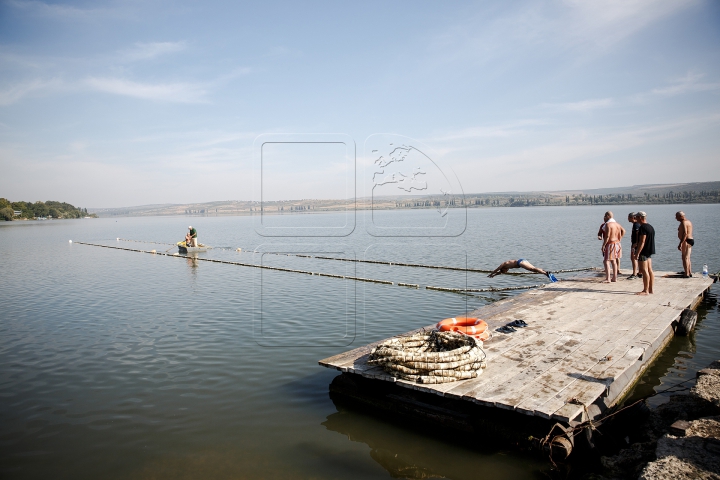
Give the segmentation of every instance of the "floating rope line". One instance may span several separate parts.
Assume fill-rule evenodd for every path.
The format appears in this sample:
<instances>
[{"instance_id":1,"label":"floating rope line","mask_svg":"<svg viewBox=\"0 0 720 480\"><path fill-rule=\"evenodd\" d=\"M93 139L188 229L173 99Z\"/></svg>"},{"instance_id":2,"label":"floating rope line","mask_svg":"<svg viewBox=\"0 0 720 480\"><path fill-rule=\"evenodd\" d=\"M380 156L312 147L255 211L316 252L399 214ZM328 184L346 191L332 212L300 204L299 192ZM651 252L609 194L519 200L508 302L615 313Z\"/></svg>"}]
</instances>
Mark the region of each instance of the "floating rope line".
<instances>
[{"instance_id":1,"label":"floating rope line","mask_svg":"<svg viewBox=\"0 0 720 480\"><path fill-rule=\"evenodd\" d=\"M133 240L129 239L117 238L116 240L119 241L131 242L140 243L145 243L163 245L178 245L176 244L162 242L146 241L144 241Z\"/></svg>"},{"instance_id":2,"label":"floating rope line","mask_svg":"<svg viewBox=\"0 0 720 480\"><path fill-rule=\"evenodd\" d=\"M535 284L537 285L519 286L512 287L490 288L477 289L467 288L450 288L444 287L426 286L425 288L429 290L445 291L452 292L497 292L501 291L524 290L538 288L545 286L550 284Z\"/></svg>"},{"instance_id":3,"label":"floating rope line","mask_svg":"<svg viewBox=\"0 0 720 480\"><path fill-rule=\"evenodd\" d=\"M141 253L180 258L191 258L194 260L255 268L325 277L342 279L389 285L397 285L392 281L351 276L346 276L326 273L292 269L249 263L228 261L198 257L189 257L176 253L172 254L164 252L149 251L76 241L77 244L91 246ZM529 286L511 287L480 289L473 289L451 288L429 286L423 287L428 290L454 292L494 292L535 288L545 286L543 284ZM417 284L397 282L398 286L410 287L419 289L424 288Z\"/></svg>"},{"instance_id":4,"label":"floating rope line","mask_svg":"<svg viewBox=\"0 0 720 480\"><path fill-rule=\"evenodd\" d=\"M294 254L288 253L262 252L255 252L245 249L239 249L244 253L260 253L283 256L292 256L302 258L313 258L318 259L372 264L420 268L424 268L477 273L491 273L495 270L476 269L446 266L440 266L421 264L370 260L354 259L338 257L332 257L317 255ZM585 267L573 269L547 270L550 273L566 273L599 270L595 267ZM122 241L168 245L177 245L173 244L160 242L146 242L134 240L122 239L118 238L118 241ZM540 273L534 272L509 272L504 275L537 275ZM207 247L222 250L238 250L232 248L222 247Z\"/></svg>"},{"instance_id":5,"label":"floating rope line","mask_svg":"<svg viewBox=\"0 0 720 480\"><path fill-rule=\"evenodd\" d=\"M170 257L185 258L191 258L194 260L215 263L227 264L248 267L278 271L304 274L309 275L328 277L383 284L394 285L394 282L390 281L351 276L347 276L315 272L263 265L248 263L227 261L197 257L188 257L184 255L166 253L162 252L150 251L97 244L82 242L74 242L78 244L107 248L141 253L145 253Z\"/></svg>"}]
</instances>

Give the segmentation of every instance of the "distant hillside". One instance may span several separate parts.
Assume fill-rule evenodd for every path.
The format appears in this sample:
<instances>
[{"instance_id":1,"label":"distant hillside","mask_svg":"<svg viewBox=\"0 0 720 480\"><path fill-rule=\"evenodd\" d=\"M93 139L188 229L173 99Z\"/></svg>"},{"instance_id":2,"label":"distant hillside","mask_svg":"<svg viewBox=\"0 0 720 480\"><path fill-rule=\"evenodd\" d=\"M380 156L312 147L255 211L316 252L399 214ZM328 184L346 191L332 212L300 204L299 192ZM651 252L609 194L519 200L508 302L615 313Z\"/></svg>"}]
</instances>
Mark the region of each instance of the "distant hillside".
<instances>
[{"instance_id":1,"label":"distant hillside","mask_svg":"<svg viewBox=\"0 0 720 480\"><path fill-rule=\"evenodd\" d=\"M720 181L710 182L640 185L633 186L582 190L527 192L508 192L473 194L465 194L465 204L472 207L477 206L514 206L588 205L639 204L660 204L664 203L673 204L696 203L720 203Z\"/></svg>"},{"instance_id":2,"label":"distant hillside","mask_svg":"<svg viewBox=\"0 0 720 480\"><path fill-rule=\"evenodd\" d=\"M624 194L643 195L647 192L649 195L685 192L699 194L705 192L720 191L720 181L714 182L679 183L675 184L659 184L637 185L626 187L619 187L560 192L553 192L560 194L576 194L593 195Z\"/></svg>"},{"instance_id":3,"label":"distant hillside","mask_svg":"<svg viewBox=\"0 0 720 480\"><path fill-rule=\"evenodd\" d=\"M708 182L648 185L583 190L522 192L466 193L463 199L454 199L449 202L429 195L375 197L374 201L366 197L357 199L357 209L414 209L446 207L503 207L581 205L646 204L661 203L720 203L720 181ZM119 208L89 209L101 217L120 216L199 215L252 215L260 212L260 202L229 200L212 202L187 204L159 204ZM299 199L282 201L266 202L263 207L265 213L286 214L313 213L344 210L353 203L348 200Z\"/></svg>"}]
</instances>

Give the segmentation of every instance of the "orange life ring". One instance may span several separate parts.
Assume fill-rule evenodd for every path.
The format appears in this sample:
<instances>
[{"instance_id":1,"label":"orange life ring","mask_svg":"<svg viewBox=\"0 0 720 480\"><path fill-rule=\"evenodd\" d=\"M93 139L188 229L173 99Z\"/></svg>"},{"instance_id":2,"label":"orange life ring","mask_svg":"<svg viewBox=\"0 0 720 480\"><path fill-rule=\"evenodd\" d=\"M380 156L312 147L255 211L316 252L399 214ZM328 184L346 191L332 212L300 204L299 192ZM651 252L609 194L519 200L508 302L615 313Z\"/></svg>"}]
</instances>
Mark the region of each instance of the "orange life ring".
<instances>
[{"instance_id":1,"label":"orange life ring","mask_svg":"<svg viewBox=\"0 0 720 480\"><path fill-rule=\"evenodd\" d=\"M438 330L443 331L456 331L474 337L479 336L487 331L488 326L486 322L480 319L472 317L455 317L442 320L437 325ZM489 338L487 336L481 340Z\"/></svg>"},{"instance_id":2,"label":"orange life ring","mask_svg":"<svg viewBox=\"0 0 720 480\"><path fill-rule=\"evenodd\" d=\"M490 332L487 330L484 331L478 335L468 335L471 336L477 340L482 341L486 341L490 336ZM461 333L465 333L463 332L461 331Z\"/></svg>"}]
</instances>

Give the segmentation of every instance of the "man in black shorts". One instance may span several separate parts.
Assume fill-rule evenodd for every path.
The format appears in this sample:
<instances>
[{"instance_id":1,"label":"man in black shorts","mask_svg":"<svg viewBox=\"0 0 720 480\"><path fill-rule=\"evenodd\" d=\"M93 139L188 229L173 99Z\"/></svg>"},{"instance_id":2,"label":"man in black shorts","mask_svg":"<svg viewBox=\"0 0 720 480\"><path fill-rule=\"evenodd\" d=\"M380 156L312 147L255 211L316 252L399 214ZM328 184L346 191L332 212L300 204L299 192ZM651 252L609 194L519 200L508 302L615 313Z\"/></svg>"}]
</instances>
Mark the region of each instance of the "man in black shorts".
<instances>
[{"instance_id":1,"label":"man in black shorts","mask_svg":"<svg viewBox=\"0 0 720 480\"><path fill-rule=\"evenodd\" d=\"M644 295L653 294L654 274L652 268L652 262L651 257L655 252L655 241L654 243L655 232L653 227L647 223L647 214L641 211L636 214L640 224L638 232L638 244L634 256L639 262L639 267L642 274L643 284L643 291L637 293L637 295Z\"/></svg>"},{"instance_id":2,"label":"man in black shorts","mask_svg":"<svg viewBox=\"0 0 720 480\"><path fill-rule=\"evenodd\" d=\"M636 219L636 213L632 212L628 214L628 221L632 223L631 240L631 255L632 273L627 279L634 279L640 276L638 269L638 262L635 258L634 254L637 246L638 235L638 231L641 225Z\"/></svg>"}]
</instances>

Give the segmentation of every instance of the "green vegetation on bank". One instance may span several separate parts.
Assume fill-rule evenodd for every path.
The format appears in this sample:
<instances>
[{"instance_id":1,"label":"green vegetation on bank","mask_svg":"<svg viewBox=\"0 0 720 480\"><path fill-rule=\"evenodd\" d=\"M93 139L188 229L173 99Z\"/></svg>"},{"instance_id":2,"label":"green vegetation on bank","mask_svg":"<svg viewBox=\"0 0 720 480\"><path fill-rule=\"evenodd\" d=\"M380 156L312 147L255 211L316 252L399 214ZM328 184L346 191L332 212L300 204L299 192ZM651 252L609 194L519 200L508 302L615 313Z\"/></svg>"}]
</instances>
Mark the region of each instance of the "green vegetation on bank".
<instances>
[{"instance_id":1,"label":"green vegetation on bank","mask_svg":"<svg viewBox=\"0 0 720 480\"><path fill-rule=\"evenodd\" d=\"M25 201L11 202L4 198L0 198L0 220L9 221L19 219L29 219L48 218L57 219L80 218L88 216L96 218L96 214L88 214L87 209L79 208L65 202L51 201L23 202Z\"/></svg>"},{"instance_id":2,"label":"green vegetation on bank","mask_svg":"<svg viewBox=\"0 0 720 480\"><path fill-rule=\"evenodd\" d=\"M674 204L697 203L720 203L720 190L702 190L700 191L683 191L679 192L671 191L659 193L625 194L601 194L597 195L581 194L556 195L548 194L482 195L467 195L461 203L470 207L513 207L536 206L585 205L641 204ZM412 202L398 202L398 208L428 206L422 203L430 203L420 201L418 206Z\"/></svg>"}]
</instances>

